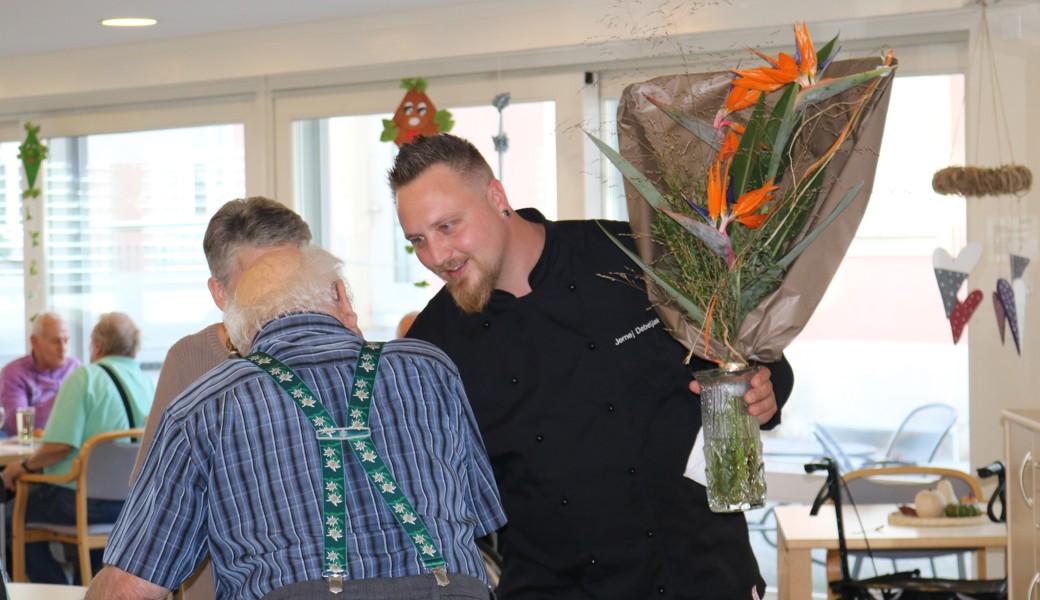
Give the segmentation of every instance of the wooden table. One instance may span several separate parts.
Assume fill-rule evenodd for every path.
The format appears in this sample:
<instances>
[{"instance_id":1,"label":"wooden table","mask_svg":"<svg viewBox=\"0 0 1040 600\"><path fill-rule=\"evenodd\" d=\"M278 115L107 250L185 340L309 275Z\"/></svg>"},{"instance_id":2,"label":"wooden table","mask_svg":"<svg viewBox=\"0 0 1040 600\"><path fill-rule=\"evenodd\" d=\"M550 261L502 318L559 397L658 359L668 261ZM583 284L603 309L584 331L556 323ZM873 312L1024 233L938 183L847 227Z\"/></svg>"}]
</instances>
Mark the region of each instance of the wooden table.
<instances>
[{"instance_id":1,"label":"wooden table","mask_svg":"<svg viewBox=\"0 0 1040 600\"><path fill-rule=\"evenodd\" d=\"M82 600L86 593L87 587L66 585L20 583L8 583L7 587L10 600Z\"/></svg>"},{"instance_id":2,"label":"wooden table","mask_svg":"<svg viewBox=\"0 0 1040 600\"><path fill-rule=\"evenodd\" d=\"M32 445L25 446L21 445L16 438L10 437L0 440L0 468L1 468L29 457L40 444L34 441Z\"/></svg>"},{"instance_id":3,"label":"wooden table","mask_svg":"<svg viewBox=\"0 0 1040 600\"><path fill-rule=\"evenodd\" d=\"M858 505L859 518L850 506L843 509L847 549L852 550L866 550L868 541L872 550L909 549L965 549L975 551L977 569L976 578L986 578L985 549L1006 548L1007 538L1006 525L989 522L977 525L933 527L905 527L888 525L888 514L896 510L895 505ZM835 579L840 578L840 569L831 574L837 564L838 544L836 518L832 504L823 506L817 516L810 516L808 505L777 506L774 510L777 524L778 542L777 552L779 600L805 600L812 596L812 571L811 550L828 549L828 577Z\"/></svg>"}]
</instances>

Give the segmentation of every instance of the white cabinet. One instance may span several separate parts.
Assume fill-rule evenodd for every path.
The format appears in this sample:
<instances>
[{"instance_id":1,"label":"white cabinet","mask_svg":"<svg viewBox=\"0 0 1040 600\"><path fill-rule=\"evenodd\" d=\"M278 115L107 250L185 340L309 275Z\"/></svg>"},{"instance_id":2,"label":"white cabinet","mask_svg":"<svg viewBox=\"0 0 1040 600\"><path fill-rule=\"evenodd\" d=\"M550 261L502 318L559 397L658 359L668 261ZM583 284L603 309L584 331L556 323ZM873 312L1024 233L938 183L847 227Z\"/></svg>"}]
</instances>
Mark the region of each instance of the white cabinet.
<instances>
[{"instance_id":1,"label":"white cabinet","mask_svg":"<svg viewBox=\"0 0 1040 600\"><path fill-rule=\"evenodd\" d=\"M1005 455L1008 540L1008 569L1009 597L1024 600L1040 600L1040 492L1040 422L1040 409L1003 410L1005 434Z\"/></svg>"}]
</instances>

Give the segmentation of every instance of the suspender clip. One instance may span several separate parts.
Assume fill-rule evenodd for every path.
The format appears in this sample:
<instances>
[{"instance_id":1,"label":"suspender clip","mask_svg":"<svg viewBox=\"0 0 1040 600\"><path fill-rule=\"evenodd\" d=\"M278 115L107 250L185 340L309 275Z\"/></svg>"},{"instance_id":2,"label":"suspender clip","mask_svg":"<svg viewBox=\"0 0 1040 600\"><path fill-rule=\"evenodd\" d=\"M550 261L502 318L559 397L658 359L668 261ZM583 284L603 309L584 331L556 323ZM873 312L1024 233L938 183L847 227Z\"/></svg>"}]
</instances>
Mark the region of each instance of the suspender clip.
<instances>
[{"instance_id":1,"label":"suspender clip","mask_svg":"<svg viewBox=\"0 0 1040 600\"><path fill-rule=\"evenodd\" d=\"M328 576L329 590L331 594L340 594L343 590L343 576L336 574Z\"/></svg>"},{"instance_id":2,"label":"suspender clip","mask_svg":"<svg viewBox=\"0 0 1040 600\"><path fill-rule=\"evenodd\" d=\"M432 571L438 586L445 587L449 585L449 581L448 576L444 568L439 566L432 569Z\"/></svg>"}]
</instances>

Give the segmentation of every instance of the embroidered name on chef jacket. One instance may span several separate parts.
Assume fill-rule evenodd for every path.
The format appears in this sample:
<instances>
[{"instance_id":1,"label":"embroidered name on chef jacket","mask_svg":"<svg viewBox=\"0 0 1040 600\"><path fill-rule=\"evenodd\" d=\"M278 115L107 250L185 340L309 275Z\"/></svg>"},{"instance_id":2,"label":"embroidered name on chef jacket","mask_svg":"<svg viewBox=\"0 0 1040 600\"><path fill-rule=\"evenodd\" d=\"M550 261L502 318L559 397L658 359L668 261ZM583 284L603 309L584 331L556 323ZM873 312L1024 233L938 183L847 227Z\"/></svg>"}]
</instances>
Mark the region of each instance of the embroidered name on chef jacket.
<instances>
[{"instance_id":1,"label":"embroidered name on chef jacket","mask_svg":"<svg viewBox=\"0 0 1040 600\"><path fill-rule=\"evenodd\" d=\"M636 327L620 337L615 337L615 346L619 346L628 341L635 339L636 336L641 334L646 331L656 327L660 324L660 318L656 317Z\"/></svg>"}]
</instances>

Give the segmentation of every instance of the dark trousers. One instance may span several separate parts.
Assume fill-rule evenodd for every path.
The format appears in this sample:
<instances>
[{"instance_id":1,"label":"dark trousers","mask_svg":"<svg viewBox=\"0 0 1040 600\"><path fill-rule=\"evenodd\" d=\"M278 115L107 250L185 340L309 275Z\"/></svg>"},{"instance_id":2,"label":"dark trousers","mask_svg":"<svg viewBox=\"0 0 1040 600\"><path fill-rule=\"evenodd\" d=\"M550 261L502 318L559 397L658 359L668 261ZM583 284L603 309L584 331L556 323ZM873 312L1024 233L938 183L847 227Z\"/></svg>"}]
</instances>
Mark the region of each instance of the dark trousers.
<instances>
[{"instance_id":1,"label":"dark trousers","mask_svg":"<svg viewBox=\"0 0 1040 600\"><path fill-rule=\"evenodd\" d=\"M59 486L38 483L31 488L26 511L26 523L49 523L65 525L74 525L76 516L75 503L76 490ZM69 580L61 564L52 556L48 542L26 543L26 575L30 582L39 583L68 584ZM98 500L88 499L87 505L88 519L89 523L111 523L116 520L124 503L120 501ZM8 557L12 556L10 546L12 537L11 532L11 510L15 501L11 499L7 504L5 524L7 535ZM96 550L91 552L92 565L95 573L100 569L103 550ZM75 580L79 579L78 569L73 571Z\"/></svg>"},{"instance_id":2,"label":"dark trousers","mask_svg":"<svg viewBox=\"0 0 1040 600\"><path fill-rule=\"evenodd\" d=\"M493 597L488 586L476 578L461 574L449 573L449 586L438 586L433 575L423 575L404 577L353 580L343 581L343 593L333 594L329 591L328 581L323 580L298 582L275 590L264 596L262 600L488 600Z\"/></svg>"}]
</instances>

